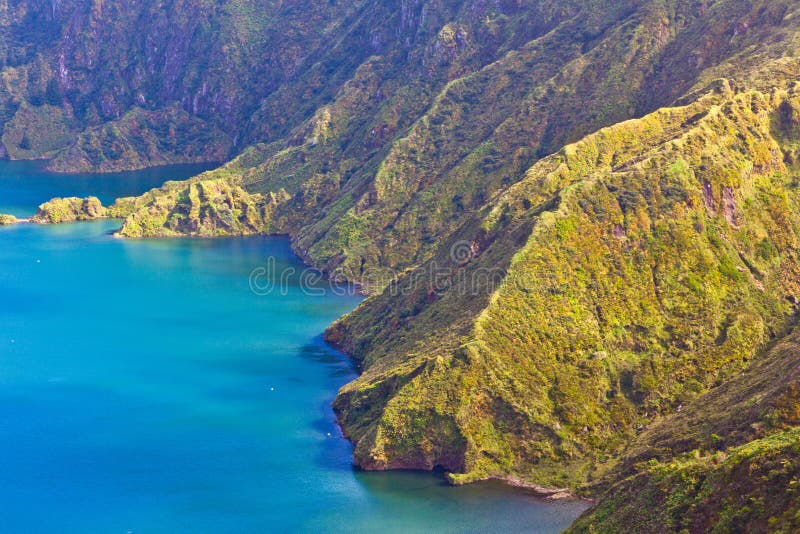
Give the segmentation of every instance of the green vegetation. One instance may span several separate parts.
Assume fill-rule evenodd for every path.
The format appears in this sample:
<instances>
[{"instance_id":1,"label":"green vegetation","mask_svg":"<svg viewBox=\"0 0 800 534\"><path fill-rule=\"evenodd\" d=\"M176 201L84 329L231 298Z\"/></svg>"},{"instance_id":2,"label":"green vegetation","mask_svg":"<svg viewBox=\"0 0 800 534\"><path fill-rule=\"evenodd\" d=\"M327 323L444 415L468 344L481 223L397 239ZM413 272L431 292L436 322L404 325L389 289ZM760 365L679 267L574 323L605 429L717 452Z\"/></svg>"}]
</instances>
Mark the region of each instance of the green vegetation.
<instances>
[{"instance_id":1,"label":"green vegetation","mask_svg":"<svg viewBox=\"0 0 800 534\"><path fill-rule=\"evenodd\" d=\"M640 532L689 531L795 532L800 526L800 498L796 488L800 475L800 431L799 397L800 348L798 334L793 333L756 359L748 370L687 405L679 412L658 422L637 436L617 470L596 485L602 492L601 501L572 527L573 532L611 532L630 529Z\"/></svg>"},{"instance_id":2,"label":"green vegetation","mask_svg":"<svg viewBox=\"0 0 800 534\"><path fill-rule=\"evenodd\" d=\"M796 487L800 481L800 429L794 428L725 451L708 454L698 451L664 464L653 462L641 473L614 486L614 495L577 522L570 532L619 532L632 530L638 532L796 532L800 527L800 499Z\"/></svg>"},{"instance_id":3,"label":"green vegetation","mask_svg":"<svg viewBox=\"0 0 800 534\"><path fill-rule=\"evenodd\" d=\"M272 234L273 214L276 207L287 198L285 192L274 195L251 194L225 180L205 179L201 177L189 183L170 182L160 189L154 190L140 197L118 199L112 206L104 207L97 198L57 198L41 205L31 221L38 224L50 224L111 218L125 219L124 224L118 235L131 238L188 236L205 237L259 235Z\"/></svg>"},{"instance_id":4,"label":"green vegetation","mask_svg":"<svg viewBox=\"0 0 800 534\"><path fill-rule=\"evenodd\" d=\"M237 0L182 2L171 0L158 4L108 0L101 2L60 1L52 4L29 0L0 3L0 121L5 151L14 159L57 158L51 168L60 171L114 171L174 162L192 162L204 157L214 162L229 158L235 140L239 148L263 138L262 124L249 121L266 97L276 92L283 82L317 62L320 51L330 47L331 33L339 28L361 4L304 1L288 5L278 2ZM324 92L302 95L310 105L317 105L329 96ZM342 66L341 83L352 73L353 64ZM352 59L365 57L366 49ZM267 124L278 126L278 119Z\"/></svg>"},{"instance_id":5,"label":"green vegetation","mask_svg":"<svg viewBox=\"0 0 800 534\"><path fill-rule=\"evenodd\" d=\"M91 197L84 199L72 197L70 198L57 198L41 205L38 209L36 214L31 218L31 222L38 224L54 224L98 219L107 217L108 213L99 200L95 197Z\"/></svg>"},{"instance_id":6,"label":"green vegetation","mask_svg":"<svg viewBox=\"0 0 800 534\"><path fill-rule=\"evenodd\" d=\"M205 237L228 235L260 235L272 233L273 213L276 206L286 198L280 195L251 194L224 180L196 180L187 187L168 187L160 191L151 193L143 199L122 199L109 209L114 215L127 214L124 225L119 234L125 237L165 237L185 235Z\"/></svg>"},{"instance_id":7,"label":"green vegetation","mask_svg":"<svg viewBox=\"0 0 800 534\"><path fill-rule=\"evenodd\" d=\"M427 283L398 299L391 290L369 301L331 330L329 338L363 361L365 374L344 389L335 406L349 436L357 441L356 460L366 466L441 465L454 472L453 481L459 483L490 477L517 477L539 485L577 488L609 471L639 427L646 425L741 371L771 337L781 336L792 320L793 308L786 299L795 294L797 261L793 179L773 130L780 125L782 110L799 105L795 94L720 91L685 107L668 109L600 131L531 167L523 181L512 187L457 233L458 240L475 244L478 256L432 298ZM500 269L503 281L498 287L473 287L487 269ZM444 414L451 417L450 433L440 439L414 428L444 428L438 421ZM443 252L429 263L454 266ZM450 443L465 443L454 456ZM400 278L399 287L417 275Z\"/></svg>"},{"instance_id":8,"label":"green vegetation","mask_svg":"<svg viewBox=\"0 0 800 534\"><path fill-rule=\"evenodd\" d=\"M67 149L60 152L48 165L51 170L68 172L91 171L107 172L142 168L177 163L208 162L225 160L231 146L224 133L181 111L173 108L162 112L146 111L136 108L120 119L107 124L86 130Z\"/></svg>"},{"instance_id":9,"label":"green vegetation","mask_svg":"<svg viewBox=\"0 0 800 534\"><path fill-rule=\"evenodd\" d=\"M12 159L32 159L49 158L62 147L71 137L61 109L47 105L37 107L22 105L12 119L6 123L2 136L2 142Z\"/></svg>"}]
</instances>

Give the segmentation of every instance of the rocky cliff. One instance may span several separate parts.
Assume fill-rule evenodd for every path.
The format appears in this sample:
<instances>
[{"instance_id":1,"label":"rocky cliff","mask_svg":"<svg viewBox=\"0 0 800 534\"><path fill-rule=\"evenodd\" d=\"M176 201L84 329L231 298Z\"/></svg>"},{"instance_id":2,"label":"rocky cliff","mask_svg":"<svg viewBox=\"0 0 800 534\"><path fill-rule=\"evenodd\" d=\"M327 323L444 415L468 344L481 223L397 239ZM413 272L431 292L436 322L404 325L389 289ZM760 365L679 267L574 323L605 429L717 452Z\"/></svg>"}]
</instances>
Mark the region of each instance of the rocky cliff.
<instances>
[{"instance_id":1,"label":"rocky cliff","mask_svg":"<svg viewBox=\"0 0 800 534\"><path fill-rule=\"evenodd\" d=\"M263 131L252 136L261 140L218 171L215 177L233 178L252 193L289 192L289 199L282 203L279 231L293 235L296 249L311 262L345 278L364 281L379 288L401 270L421 264L478 209L519 180L536 160L602 127L642 115L706 87L722 75L753 89L770 86L768 68L792 70L787 61L795 46L794 19L788 3L690 2L573 3L560 1L503 4L492 8L480 2L372 4L361 6L361 15L340 28L342 40L324 54L336 66L323 78L315 67L301 72L261 102L253 120ZM311 79L326 90L327 97L306 103ZM287 116L300 101L309 107L304 114ZM384 23L395 29L380 39L377 27ZM366 51L360 47L364 34L373 36Z\"/></svg>"},{"instance_id":2,"label":"rocky cliff","mask_svg":"<svg viewBox=\"0 0 800 534\"><path fill-rule=\"evenodd\" d=\"M140 1L26 0L11 2L0 2L0 68L4 81L0 86L0 118L4 124L2 141L10 158L55 158L51 166L57 170L121 170L175 162L224 160L250 136L247 125L250 115L257 110L261 100L304 66L321 47L330 43L331 33L359 7L359 3L243 1L153 2Z\"/></svg>"}]
</instances>

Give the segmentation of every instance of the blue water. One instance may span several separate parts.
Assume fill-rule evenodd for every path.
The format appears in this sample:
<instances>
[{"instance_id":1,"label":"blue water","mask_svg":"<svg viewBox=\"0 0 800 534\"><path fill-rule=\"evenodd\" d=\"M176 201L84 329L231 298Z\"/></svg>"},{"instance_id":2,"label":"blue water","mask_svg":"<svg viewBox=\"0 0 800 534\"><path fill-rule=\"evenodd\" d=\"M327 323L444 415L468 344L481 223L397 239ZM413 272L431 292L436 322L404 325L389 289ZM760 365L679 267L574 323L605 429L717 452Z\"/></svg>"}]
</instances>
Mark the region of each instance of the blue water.
<instances>
[{"instance_id":1,"label":"blue water","mask_svg":"<svg viewBox=\"0 0 800 534\"><path fill-rule=\"evenodd\" d=\"M112 174L58 174L45 172L41 162L9 162L0 160L0 212L22 217L32 215L40 204L54 197L89 196L96 196L106 205L112 203L116 198L139 195L153 188L160 187L165 181L185 179L213 167L207 164L194 164L155 168L142 171Z\"/></svg>"},{"instance_id":2,"label":"blue water","mask_svg":"<svg viewBox=\"0 0 800 534\"><path fill-rule=\"evenodd\" d=\"M352 295L309 296L298 287L295 276L287 289L262 297L250 291L249 274L274 256L277 270L300 267L283 239L253 239L124 241L108 235L119 223L109 221L46 227L23 225L0 229L0 532L94 532L113 533L188 532L557 532L586 507L581 503L547 503L492 483L453 489L435 475L410 473L362 473L351 469L351 448L335 424L330 404L339 387L356 376L350 361L324 344L319 335L332 320L356 307L360 298ZM96 194L105 200L142 192L166 178L182 178L195 169L175 168L152 172L79 178L48 174L32 164L0 163L0 212L28 215L51 196Z\"/></svg>"}]
</instances>

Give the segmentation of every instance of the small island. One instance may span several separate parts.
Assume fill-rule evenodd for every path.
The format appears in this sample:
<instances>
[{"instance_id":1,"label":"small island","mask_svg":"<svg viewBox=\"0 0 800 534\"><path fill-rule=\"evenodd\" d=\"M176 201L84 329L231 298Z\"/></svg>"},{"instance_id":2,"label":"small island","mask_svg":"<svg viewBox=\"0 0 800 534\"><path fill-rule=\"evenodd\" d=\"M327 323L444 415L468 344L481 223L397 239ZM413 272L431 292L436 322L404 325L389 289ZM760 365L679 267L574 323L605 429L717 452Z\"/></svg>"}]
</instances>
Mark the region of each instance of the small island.
<instances>
[{"instance_id":1,"label":"small island","mask_svg":"<svg viewBox=\"0 0 800 534\"><path fill-rule=\"evenodd\" d=\"M12 215L4 214L0 214L0 226L7 226L14 225L20 222L21 220Z\"/></svg>"},{"instance_id":2,"label":"small island","mask_svg":"<svg viewBox=\"0 0 800 534\"><path fill-rule=\"evenodd\" d=\"M49 201L39 207L36 214L31 218L31 222L38 224L56 224L69 222L93 220L108 217L107 210L97 197L89 197L84 199L71 197L69 198L56 198Z\"/></svg>"},{"instance_id":3,"label":"small island","mask_svg":"<svg viewBox=\"0 0 800 534\"><path fill-rule=\"evenodd\" d=\"M108 211L96 197L83 198L55 198L39 206L36 214L28 218L21 218L8 214L0 214L0 226L9 226L21 223L46 224L57 224L70 222L94 220L108 217Z\"/></svg>"}]
</instances>

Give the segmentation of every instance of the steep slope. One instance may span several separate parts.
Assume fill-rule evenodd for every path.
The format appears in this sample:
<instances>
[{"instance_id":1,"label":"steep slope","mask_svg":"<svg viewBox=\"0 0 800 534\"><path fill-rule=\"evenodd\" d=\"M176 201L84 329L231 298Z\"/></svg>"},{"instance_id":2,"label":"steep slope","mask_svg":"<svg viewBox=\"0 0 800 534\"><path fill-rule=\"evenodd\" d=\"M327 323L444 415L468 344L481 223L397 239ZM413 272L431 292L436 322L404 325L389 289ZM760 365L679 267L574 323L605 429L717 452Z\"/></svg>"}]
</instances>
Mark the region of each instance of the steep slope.
<instances>
[{"instance_id":1,"label":"steep slope","mask_svg":"<svg viewBox=\"0 0 800 534\"><path fill-rule=\"evenodd\" d=\"M284 188L291 197L280 207L276 231L291 234L298 254L338 277L359 281L378 291L399 272L422 263L477 210L522 178L526 170L541 156L602 127L651 111L711 82L719 74L756 88L767 78L758 68L765 65L775 66L797 46L796 18L788 3L762 2L747 4L725 0L699 6L694 2L549 2L489 9L481 3L418 4L426 16L397 21L399 34L406 39L361 62L350 80L337 89L331 102L315 110L309 119L286 131L287 137L252 147L217 173L216 178L234 178L252 193L277 193ZM283 124L277 115L263 115L263 110L256 114L268 124ZM368 29L359 21L346 36L362 35ZM265 104L287 96L280 90L266 99ZM281 109L292 109L290 102L281 100ZM343 54L350 46L330 52ZM689 67L671 68L677 62Z\"/></svg>"},{"instance_id":2,"label":"steep slope","mask_svg":"<svg viewBox=\"0 0 800 534\"><path fill-rule=\"evenodd\" d=\"M12 158L56 158L51 167L58 170L116 170L176 162L227 159L248 135L245 125L262 100L303 67L312 55L330 44L331 35L364 3L354 2L275 2L264 0L245 0L184 2L179 0L155 3L144 1L77 1L42 2L37 0L3 1L0 5L0 69L4 83L0 84L0 122L4 123L2 142ZM51 128L43 131L36 127L36 121L49 121Z\"/></svg>"},{"instance_id":3,"label":"steep slope","mask_svg":"<svg viewBox=\"0 0 800 534\"><path fill-rule=\"evenodd\" d=\"M390 288L332 328L328 338L364 362L364 375L343 389L335 405L347 434L357 442L356 462L369 469L445 466L456 483L489 477L517 476L539 485L575 487L608 470L639 428L742 370L768 339L781 334L792 321L798 276L795 172L783 162L792 159L793 147L779 144L784 132L794 132L800 102L794 93L733 92L726 84L690 106L669 109L604 130L534 165L525 178L462 229L446 251Z\"/></svg>"},{"instance_id":4,"label":"steep slope","mask_svg":"<svg viewBox=\"0 0 800 534\"><path fill-rule=\"evenodd\" d=\"M745 372L692 402L679 413L658 422L637 437L618 469L602 483L607 487L599 503L572 527L573 532L607 532L632 529L638 532L688 531L695 532L736 530L750 532L792 532L800 529L800 498L796 487L800 473L800 413L800 336L795 332L755 360Z\"/></svg>"},{"instance_id":5,"label":"steep slope","mask_svg":"<svg viewBox=\"0 0 800 534\"><path fill-rule=\"evenodd\" d=\"M16 159L56 158L51 167L58 170L114 170L174 162L225 157L255 142L271 142L285 138L336 95L361 65L369 65L373 56L382 58L384 82L394 86L395 120L414 121L444 84L488 63L582 11L582 1L504 2L491 6L483 2L375 1L356 2L243 0L184 2L59 1L24 0L0 3L0 69L5 83L0 85L0 123L4 124L3 141L9 155ZM156 144L175 130L182 131L177 146ZM49 122L50 129L34 128L35 123Z\"/></svg>"}]
</instances>

